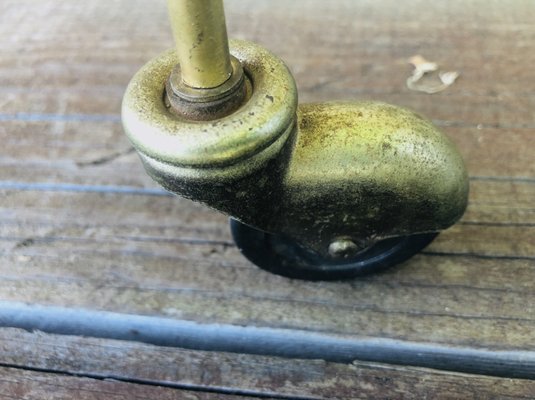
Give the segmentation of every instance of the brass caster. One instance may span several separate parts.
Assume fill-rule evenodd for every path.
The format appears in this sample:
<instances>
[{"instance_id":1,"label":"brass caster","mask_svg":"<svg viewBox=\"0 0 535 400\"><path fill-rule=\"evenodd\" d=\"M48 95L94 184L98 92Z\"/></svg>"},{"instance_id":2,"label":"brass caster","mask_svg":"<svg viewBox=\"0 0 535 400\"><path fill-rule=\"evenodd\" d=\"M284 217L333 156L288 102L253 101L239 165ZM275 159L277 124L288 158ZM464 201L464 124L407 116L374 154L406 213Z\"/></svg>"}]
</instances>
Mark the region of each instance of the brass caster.
<instances>
[{"instance_id":1,"label":"brass caster","mask_svg":"<svg viewBox=\"0 0 535 400\"><path fill-rule=\"evenodd\" d=\"M438 234L437 232L398 237L381 240L368 247L340 256L332 255L324 256L305 248L297 242L283 235L270 234L241 223L230 218L230 227L233 238L240 252L248 259L261 268L272 273L290 278L315 281L320 280L344 280L382 271L405 261L426 247Z\"/></svg>"},{"instance_id":2,"label":"brass caster","mask_svg":"<svg viewBox=\"0 0 535 400\"><path fill-rule=\"evenodd\" d=\"M231 225L235 241L244 255L262 268L284 276L305 279L343 279L381 270L405 260L426 246L439 232L455 223L463 214L467 204L468 180L463 161L454 145L427 120L409 110L380 102L358 101L298 105L296 86L293 77L283 62L268 50L247 41L227 41L222 0L168 0L178 49L166 52L144 66L132 79L123 98L122 117L125 131L138 153L148 174L166 189L189 199L200 202L233 218Z\"/></svg>"}]
</instances>

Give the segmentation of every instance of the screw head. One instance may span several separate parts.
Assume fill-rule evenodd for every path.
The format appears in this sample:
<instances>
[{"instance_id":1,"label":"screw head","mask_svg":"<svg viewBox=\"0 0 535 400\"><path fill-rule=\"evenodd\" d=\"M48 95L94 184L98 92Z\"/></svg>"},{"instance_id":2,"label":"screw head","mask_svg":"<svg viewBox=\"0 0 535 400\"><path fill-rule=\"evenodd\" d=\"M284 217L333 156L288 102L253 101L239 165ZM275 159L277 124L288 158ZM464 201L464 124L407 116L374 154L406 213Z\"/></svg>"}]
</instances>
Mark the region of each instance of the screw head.
<instances>
[{"instance_id":1,"label":"screw head","mask_svg":"<svg viewBox=\"0 0 535 400\"><path fill-rule=\"evenodd\" d=\"M358 253L362 248L359 246L352 240L348 238L340 238L331 242L329 246L328 251L331 256L335 258L348 258Z\"/></svg>"}]
</instances>

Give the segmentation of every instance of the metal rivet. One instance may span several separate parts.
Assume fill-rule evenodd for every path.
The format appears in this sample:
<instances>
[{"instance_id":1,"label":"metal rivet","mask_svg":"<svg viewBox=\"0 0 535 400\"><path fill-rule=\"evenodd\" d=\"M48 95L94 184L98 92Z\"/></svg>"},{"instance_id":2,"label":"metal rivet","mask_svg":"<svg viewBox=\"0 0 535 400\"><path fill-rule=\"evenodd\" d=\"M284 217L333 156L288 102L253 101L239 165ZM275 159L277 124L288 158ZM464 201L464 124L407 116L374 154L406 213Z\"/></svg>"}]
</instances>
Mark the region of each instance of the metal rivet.
<instances>
[{"instance_id":1,"label":"metal rivet","mask_svg":"<svg viewBox=\"0 0 535 400\"><path fill-rule=\"evenodd\" d=\"M346 238L341 238L335 240L331 242L328 249L329 253L332 257L339 258L347 258L352 256L358 253L362 249L355 242L350 239Z\"/></svg>"}]
</instances>

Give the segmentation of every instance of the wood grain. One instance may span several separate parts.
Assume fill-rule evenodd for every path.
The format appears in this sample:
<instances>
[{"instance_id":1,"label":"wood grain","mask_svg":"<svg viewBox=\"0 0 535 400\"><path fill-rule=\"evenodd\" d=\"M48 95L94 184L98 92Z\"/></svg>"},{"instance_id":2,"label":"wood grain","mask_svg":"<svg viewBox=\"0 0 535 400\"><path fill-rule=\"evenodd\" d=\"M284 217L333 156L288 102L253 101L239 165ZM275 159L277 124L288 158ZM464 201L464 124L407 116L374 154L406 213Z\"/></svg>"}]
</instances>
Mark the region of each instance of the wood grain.
<instances>
[{"instance_id":1,"label":"wood grain","mask_svg":"<svg viewBox=\"0 0 535 400\"><path fill-rule=\"evenodd\" d=\"M241 399L251 399L251 397L231 396L220 394L197 393L189 391L123 382L116 382L112 380L101 380L60 375L56 374L0 367L0 400L7 400L19 399L30 400L52 399L56 400L65 399L94 400L145 399L156 399L167 400L174 399L195 400L226 399L230 400Z\"/></svg>"},{"instance_id":2,"label":"wood grain","mask_svg":"<svg viewBox=\"0 0 535 400\"><path fill-rule=\"evenodd\" d=\"M287 280L261 271L243 259L230 240L225 217L193 203L167 195L146 176L120 125L120 103L126 84L139 67L172 44L164 1L93 1L83 5L63 0L4 0L0 6L0 35L6 38L0 56L0 300L136 314L198 322L318 332L326 335L400 341L446 348L532 353L535 336L535 135L535 76L533 51L535 7L530 1L455 1L430 5L423 0L337 1L226 0L230 36L260 42L284 59L296 77L301 101L375 99L409 107L433 120L460 147L471 176L470 207L460 223L445 232L420 255L390 271L350 282L314 283ZM461 78L444 92L431 96L409 91L404 83L411 70L406 59L416 53L438 62L444 69L461 71Z\"/></svg>"},{"instance_id":3,"label":"wood grain","mask_svg":"<svg viewBox=\"0 0 535 400\"><path fill-rule=\"evenodd\" d=\"M510 242L510 235L533 235L533 226L513 225L507 219L500 224L463 223L446 232L423 253L403 266L383 274L345 283L309 283L287 280L258 270L241 257L231 242L224 217L208 212L190 202L165 196L135 196L107 193L49 193L37 199L33 191L21 191L6 197L9 207L4 214L15 213L3 221L1 248L10 254L1 275L8 283L2 293L5 300L24 301L28 298L43 304L62 304L107 310L167 316L199 321L306 329L438 343L521 349L531 344L534 318L527 306L533 302L533 244L529 241ZM76 212L76 220L65 208L65 202ZM82 269L81 265L91 265L90 270Z\"/></svg>"},{"instance_id":4,"label":"wood grain","mask_svg":"<svg viewBox=\"0 0 535 400\"><path fill-rule=\"evenodd\" d=\"M227 353L194 351L165 347L158 347L132 342L30 333L12 329L0 329L0 357L3 363L14 367L24 366L38 370L65 374L93 378L92 383L111 392L130 387L131 393L140 395L143 382L161 386L181 388L180 395L186 387L192 389L186 398L213 398L202 391L217 388L222 392L263 398L310 399L328 398L375 399L397 398L412 399L432 398L437 399L512 399L529 398L535 391L535 382L526 380L497 378L473 375L451 373L429 369L400 367L357 361L349 365L332 363L316 360L301 360ZM89 379L62 377L55 380L67 383L70 388L87 389ZM165 397L171 390L144 386L147 393L160 391ZM29 380L33 374L17 372L25 379ZM36 380L42 384L53 384L52 380L41 379ZM86 388L80 382L86 383Z\"/></svg>"}]
</instances>

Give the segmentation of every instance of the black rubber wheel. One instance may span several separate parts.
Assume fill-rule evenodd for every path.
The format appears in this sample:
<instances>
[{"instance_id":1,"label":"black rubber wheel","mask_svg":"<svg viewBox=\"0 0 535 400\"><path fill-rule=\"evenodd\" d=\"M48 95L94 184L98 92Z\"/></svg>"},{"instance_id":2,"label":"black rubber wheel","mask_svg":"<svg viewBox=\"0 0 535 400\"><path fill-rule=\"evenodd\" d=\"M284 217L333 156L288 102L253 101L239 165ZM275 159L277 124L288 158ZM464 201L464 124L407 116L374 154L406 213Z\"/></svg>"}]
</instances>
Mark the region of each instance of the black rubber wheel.
<instances>
[{"instance_id":1,"label":"black rubber wheel","mask_svg":"<svg viewBox=\"0 0 535 400\"><path fill-rule=\"evenodd\" d=\"M309 280L338 280L349 279L368 274L381 271L405 261L424 248L439 234L435 232L387 239L376 243L369 248L361 252L351 259L343 260L334 260L330 258L325 258L305 249L290 239L280 235L274 235L258 230L233 219L230 219L230 226L233 237L239 249L244 256L259 267L270 272L290 278Z\"/></svg>"}]
</instances>

